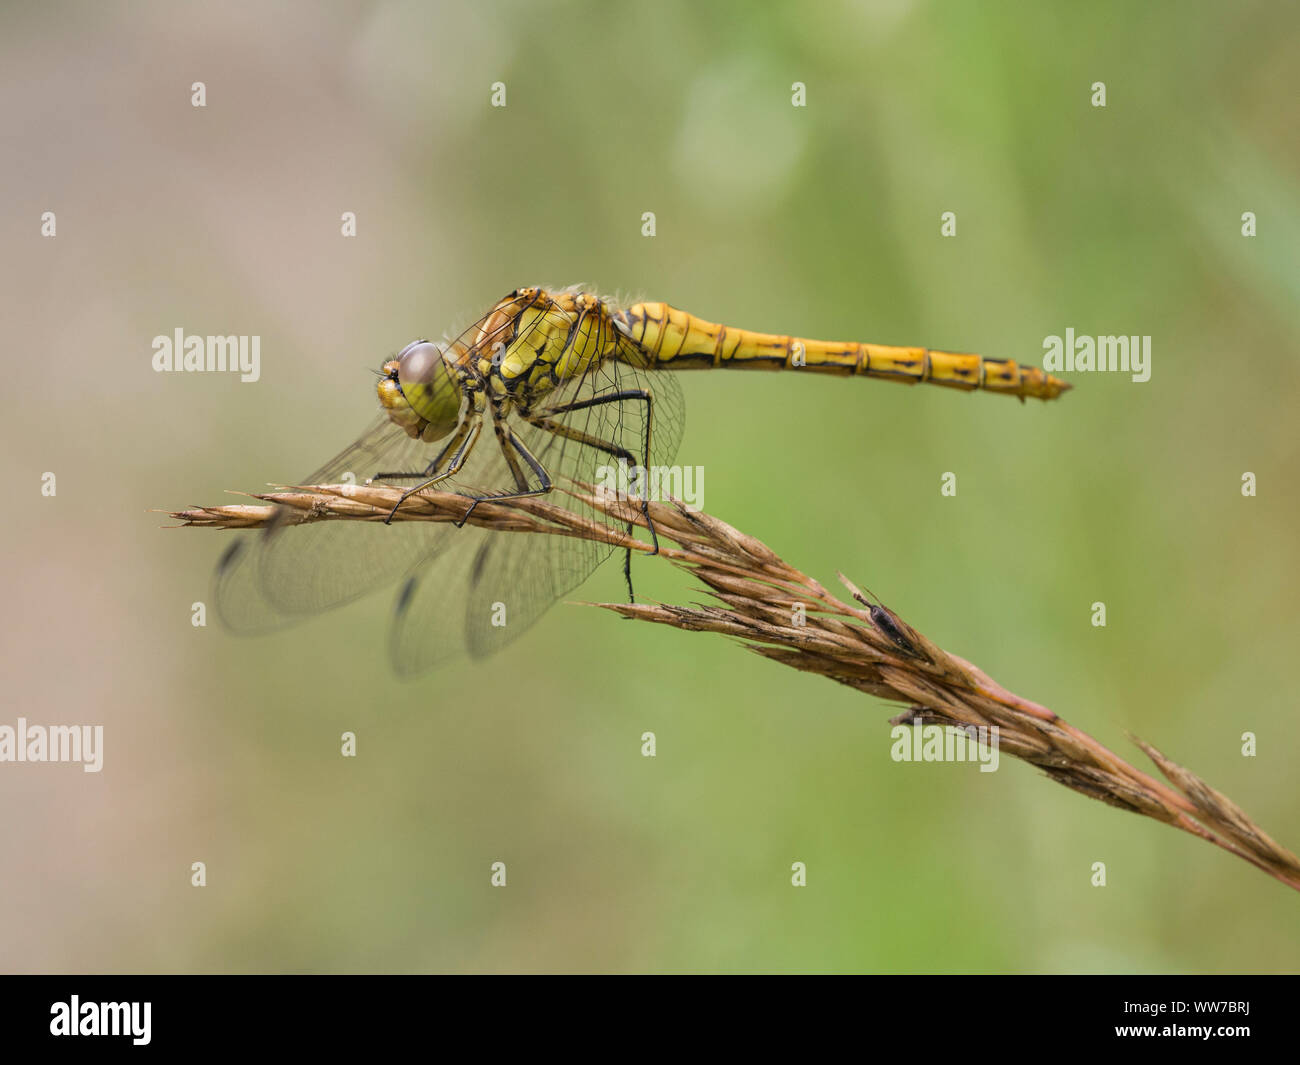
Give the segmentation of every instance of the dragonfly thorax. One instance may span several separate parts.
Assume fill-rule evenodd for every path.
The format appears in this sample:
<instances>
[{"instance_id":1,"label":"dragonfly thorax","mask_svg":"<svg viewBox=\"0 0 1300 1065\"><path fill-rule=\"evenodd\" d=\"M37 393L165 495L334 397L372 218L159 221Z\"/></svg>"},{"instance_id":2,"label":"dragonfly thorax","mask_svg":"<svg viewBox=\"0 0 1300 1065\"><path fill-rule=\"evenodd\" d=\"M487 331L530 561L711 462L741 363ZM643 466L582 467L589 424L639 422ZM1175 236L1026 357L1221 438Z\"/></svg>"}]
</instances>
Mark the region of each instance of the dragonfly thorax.
<instances>
[{"instance_id":1,"label":"dragonfly thorax","mask_svg":"<svg viewBox=\"0 0 1300 1065\"><path fill-rule=\"evenodd\" d=\"M456 374L446 360L444 346L425 341L417 341L405 347L396 359L385 362L377 389L380 402L390 419L405 430L412 438L435 441L449 434L458 424L462 399L462 393Z\"/></svg>"}]
</instances>

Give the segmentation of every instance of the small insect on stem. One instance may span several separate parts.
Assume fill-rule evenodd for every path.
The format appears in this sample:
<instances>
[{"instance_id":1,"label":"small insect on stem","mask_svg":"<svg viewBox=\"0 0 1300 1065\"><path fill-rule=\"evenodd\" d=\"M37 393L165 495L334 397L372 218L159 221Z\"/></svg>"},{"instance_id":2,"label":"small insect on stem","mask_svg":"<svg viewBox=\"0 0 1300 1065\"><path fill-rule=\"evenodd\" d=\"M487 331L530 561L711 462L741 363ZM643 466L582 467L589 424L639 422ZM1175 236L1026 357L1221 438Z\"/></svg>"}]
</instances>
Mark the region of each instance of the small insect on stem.
<instances>
[{"instance_id":1,"label":"small insect on stem","mask_svg":"<svg viewBox=\"0 0 1300 1065\"><path fill-rule=\"evenodd\" d=\"M921 725L938 720L934 712L923 706L913 705L908 707L902 712L890 719L890 725Z\"/></svg>"},{"instance_id":2,"label":"small insect on stem","mask_svg":"<svg viewBox=\"0 0 1300 1065\"><path fill-rule=\"evenodd\" d=\"M878 602L872 602L871 599L879 599L868 589L866 594L871 596L870 600L856 589L852 588L852 593L855 599L867 608L873 625L903 651L910 656L918 657L918 651L902 630L900 623L888 609Z\"/></svg>"}]
</instances>

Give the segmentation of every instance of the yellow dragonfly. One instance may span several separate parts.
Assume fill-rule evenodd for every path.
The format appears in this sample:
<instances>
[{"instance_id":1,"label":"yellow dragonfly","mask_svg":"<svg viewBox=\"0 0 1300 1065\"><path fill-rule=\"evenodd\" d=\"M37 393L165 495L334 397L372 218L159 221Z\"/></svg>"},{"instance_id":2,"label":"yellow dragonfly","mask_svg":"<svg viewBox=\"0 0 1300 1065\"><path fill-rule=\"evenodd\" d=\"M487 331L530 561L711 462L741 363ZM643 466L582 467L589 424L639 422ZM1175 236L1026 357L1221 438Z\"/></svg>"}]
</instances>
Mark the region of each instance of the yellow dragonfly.
<instances>
[{"instance_id":1,"label":"yellow dragonfly","mask_svg":"<svg viewBox=\"0 0 1300 1065\"><path fill-rule=\"evenodd\" d=\"M580 538L490 532L463 524L478 503L545 495L566 479L584 482L638 483L638 472L670 466L682 437L683 398L671 370L749 369L864 377L1050 400L1071 386L1037 368L1006 360L913 347L821 341L729 328L660 302L640 302L624 308L577 287L554 292L529 286L512 292L450 342L414 341L381 367L377 388L381 415L353 444L298 484L366 480L404 488L394 514L410 496L429 488L465 496L466 512L459 524L325 522L288 527L288 521L238 535L217 566L215 599L221 618L236 631L265 631L344 603L403 576L389 645L397 672L414 675L459 652L481 658L514 639L612 552L612 547ZM564 505L581 512L584 504L566 496ZM624 563L631 595L629 551Z\"/></svg>"}]
</instances>

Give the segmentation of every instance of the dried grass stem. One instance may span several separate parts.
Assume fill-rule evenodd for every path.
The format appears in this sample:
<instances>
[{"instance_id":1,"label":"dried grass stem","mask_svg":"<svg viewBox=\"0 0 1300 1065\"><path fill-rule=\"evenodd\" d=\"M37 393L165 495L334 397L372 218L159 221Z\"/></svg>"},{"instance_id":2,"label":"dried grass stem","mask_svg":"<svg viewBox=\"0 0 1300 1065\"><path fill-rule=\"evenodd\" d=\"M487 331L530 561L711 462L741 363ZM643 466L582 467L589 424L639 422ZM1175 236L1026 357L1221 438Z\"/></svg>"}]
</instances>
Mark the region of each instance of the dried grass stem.
<instances>
[{"instance_id":1,"label":"dried grass stem","mask_svg":"<svg viewBox=\"0 0 1300 1065\"><path fill-rule=\"evenodd\" d=\"M763 657L908 706L892 723L930 723L955 727L998 726L1000 749L1041 769L1048 777L1089 797L1165 823L1212 843L1300 891L1300 859L1271 839L1234 803L1146 742L1132 738L1163 775L1165 782L1141 771L1049 709L1009 692L972 664L942 649L893 613L873 603L841 574L854 603L843 602L760 542L713 517L673 503L649 503L648 510L661 544L659 556L689 571L708 588L718 605L679 606L660 603L611 603L598 605L627 618L734 637ZM396 503L401 490L377 485L318 485L253 496L262 504L203 507L172 513L188 527L253 528L267 523L281 506L292 508L291 524L331 520L383 521ZM603 520L588 519L541 498L478 504L468 523L501 532L578 536L649 554L651 545L630 536L626 527L648 525L639 504L599 497L586 485L564 490L588 504ZM468 505L462 496L430 491L408 499L394 517L398 521L460 521ZM807 612L803 625L795 622L797 603Z\"/></svg>"}]
</instances>

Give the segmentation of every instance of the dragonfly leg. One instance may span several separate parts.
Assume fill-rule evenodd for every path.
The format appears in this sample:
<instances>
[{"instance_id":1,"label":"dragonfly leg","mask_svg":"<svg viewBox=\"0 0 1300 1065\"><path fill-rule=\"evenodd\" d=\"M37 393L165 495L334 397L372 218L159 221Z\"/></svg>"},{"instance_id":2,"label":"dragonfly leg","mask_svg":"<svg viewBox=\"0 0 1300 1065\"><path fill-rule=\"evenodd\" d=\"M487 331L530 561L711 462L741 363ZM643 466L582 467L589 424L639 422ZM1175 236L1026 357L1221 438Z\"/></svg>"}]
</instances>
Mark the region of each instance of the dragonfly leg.
<instances>
[{"instance_id":1,"label":"dragonfly leg","mask_svg":"<svg viewBox=\"0 0 1300 1065\"><path fill-rule=\"evenodd\" d=\"M385 524L391 524L394 516L400 507L411 495L440 483L452 477L460 471L482 428L482 414L475 413L471 418L465 420L457 429L454 439L460 438L459 446L453 455L446 470L403 492L385 520ZM388 474L377 474L375 479L424 476L424 473L390 473Z\"/></svg>"},{"instance_id":2,"label":"dragonfly leg","mask_svg":"<svg viewBox=\"0 0 1300 1065\"><path fill-rule=\"evenodd\" d=\"M427 478L435 475L436 470L440 467L449 452L460 445L469 431L469 420L467 419L463 427L457 429L438 453L436 457L422 470L405 472L391 471L377 473L367 481L367 485L375 481L400 479Z\"/></svg>"},{"instance_id":3,"label":"dragonfly leg","mask_svg":"<svg viewBox=\"0 0 1300 1065\"><path fill-rule=\"evenodd\" d=\"M625 448L554 420L552 416L628 400L644 402L646 406L643 440L644 459L643 463L648 475L649 469L653 414L653 395L647 389L628 389L596 396L583 400L546 409L531 416L523 415L531 423L558 435L580 442L622 459L630 465L636 465L636 458ZM641 499L641 508L652 543L651 555L657 554L659 549L656 529L648 508L648 499ZM625 550L624 573L629 593L629 601L635 602L631 576L631 548ZM629 522L628 533L632 535L632 528Z\"/></svg>"},{"instance_id":4,"label":"dragonfly leg","mask_svg":"<svg viewBox=\"0 0 1300 1065\"><path fill-rule=\"evenodd\" d=\"M421 474L421 476L433 476L449 453L457 443L455 433L453 436Z\"/></svg>"},{"instance_id":5,"label":"dragonfly leg","mask_svg":"<svg viewBox=\"0 0 1300 1065\"><path fill-rule=\"evenodd\" d=\"M553 420L542 414L523 414L524 419L530 423L551 433L589 446L626 461L630 465L635 465L637 460L633 453L622 447L589 433Z\"/></svg>"},{"instance_id":6,"label":"dragonfly leg","mask_svg":"<svg viewBox=\"0 0 1300 1065\"><path fill-rule=\"evenodd\" d=\"M552 490L553 482L543 465L531 452L513 430L501 420L494 420L494 425L503 454L516 481L517 491L473 497L471 504L463 516L454 524L461 529L469 519L479 502L486 501L492 502L545 495ZM519 463L519 458L523 459L537 477L540 485L535 488L531 487Z\"/></svg>"}]
</instances>

